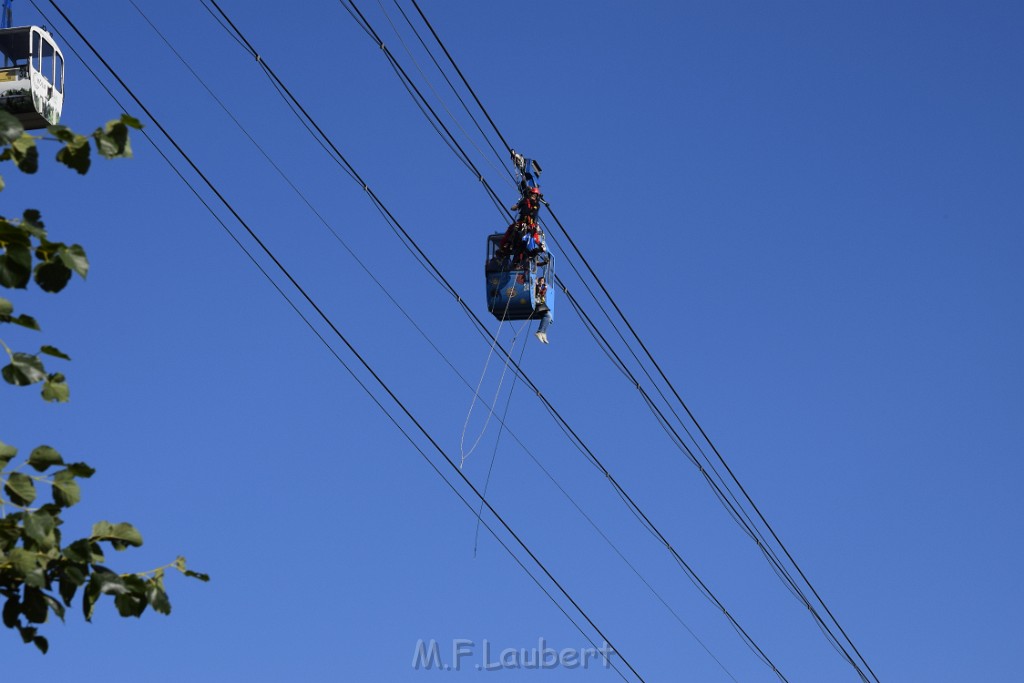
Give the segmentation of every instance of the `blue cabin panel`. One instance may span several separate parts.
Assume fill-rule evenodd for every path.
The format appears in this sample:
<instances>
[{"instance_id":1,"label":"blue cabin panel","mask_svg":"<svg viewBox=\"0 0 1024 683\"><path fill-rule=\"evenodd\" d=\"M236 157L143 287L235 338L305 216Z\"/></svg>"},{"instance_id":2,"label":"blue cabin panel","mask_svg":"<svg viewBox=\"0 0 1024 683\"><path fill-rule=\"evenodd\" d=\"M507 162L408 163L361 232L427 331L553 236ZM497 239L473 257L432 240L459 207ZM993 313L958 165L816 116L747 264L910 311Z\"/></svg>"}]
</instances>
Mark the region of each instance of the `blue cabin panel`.
<instances>
[{"instance_id":1,"label":"blue cabin panel","mask_svg":"<svg viewBox=\"0 0 1024 683\"><path fill-rule=\"evenodd\" d=\"M504 233L496 233L488 237L488 259L485 269L488 310L499 320L514 320L541 319L548 311L553 313L554 295L554 260L552 254L545 252L533 258L528 258L512 263L510 259L499 260L494 258Z\"/></svg>"}]
</instances>

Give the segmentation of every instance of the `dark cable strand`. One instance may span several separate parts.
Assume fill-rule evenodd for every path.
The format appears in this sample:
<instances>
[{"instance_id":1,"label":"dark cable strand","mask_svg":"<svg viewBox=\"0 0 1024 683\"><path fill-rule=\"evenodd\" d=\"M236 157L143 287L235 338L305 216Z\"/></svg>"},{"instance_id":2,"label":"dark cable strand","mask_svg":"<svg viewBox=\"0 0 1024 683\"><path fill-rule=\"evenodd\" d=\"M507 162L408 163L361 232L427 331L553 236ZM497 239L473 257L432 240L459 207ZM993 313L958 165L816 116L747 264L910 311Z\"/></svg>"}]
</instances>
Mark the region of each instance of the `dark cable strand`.
<instances>
[{"instance_id":1,"label":"dark cable strand","mask_svg":"<svg viewBox=\"0 0 1024 683\"><path fill-rule=\"evenodd\" d=\"M490 513L499 521L506 531L530 557L595 631L611 646L610 641L601 630L494 508L484 498L459 469L457 465L422 425L324 312L219 191L127 85L78 29L54 0L48 0L51 4L119 84L145 113L193 170L204 182L262 250L328 326L407 418L449 464L476 496L482 500ZM633 674L640 680L644 680L623 655L613 648Z\"/></svg>"},{"instance_id":2,"label":"dark cable strand","mask_svg":"<svg viewBox=\"0 0 1024 683\"><path fill-rule=\"evenodd\" d=\"M622 487L596 459L580 438L553 408L548 400L532 382L526 377L521 368L516 367L520 375L530 386L536 390L539 396L553 415L557 416L558 421L563 425L568 434L572 435L573 439L580 441L587 453L589 459L597 465L605 474L615 489L617 494L621 496L638 515L645 520L657 537L660 537L659 542L664 543L669 550L674 554L679 562L690 571L692 572L688 565L673 547L664 540L664 536L656 529L639 509ZM240 38L252 55L257 57L263 68L268 70L268 72L282 87L296 103L297 107L311 122L314 129L326 139L334 152L343 160L344 158L334 145L319 126L312 122L308 114L297 101L278 76L275 75L263 59L259 58L258 53L244 36L225 14L215 0L210 0L213 5L224 17L226 23L234 31L238 33ZM736 629L743 635L745 641L749 643L754 651L766 661L779 678L785 680L775 666L769 662L770 660L748 634L735 622L735 618L725 609L714 595L709 592L708 593L713 601L719 606L733 624ZM399 229L408 237L417 250L422 254L422 251L412 238L408 236L408 232L401 227L382 203L369 187L346 161L345 164L351 169L357 180L362 184L381 211L387 215L389 219L394 220ZM468 313L474 318L478 325L482 326L475 314L468 310L468 307L462 299L440 274L438 270L438 275L441 280L457 299L462 306L466 307ZM426 261L436 272L436 268L425 254L423 254ZM700 586L707 588L694 574L694 578ZM499 345L502 352L508 357L508 351Z\"/></svg>"},{"instance_id":3,"label":"dark cable strand","mask_svg":"<svg viewBox=\"0 0 1024 683\"><path fill-rule=\"evenodd\" d=\"M734 474L695 418L672 384L664 374L661 369L626 318L591 268L575 244L573 243L574 248L588 268L629 329L679 402L682 406L705 440L710 446L733 480L784 553L836 626L867 669L877 682L878 680L870 666L841 626L797 563ZM495 132L505 145L506 149L512 150L507 142L466 79L415 0L411 0L412 4L430 29L436 40L471 93L487 119L491 124ZM552 212L552 216L568 239L572 242L571 237ZM849 658L854 667L862 678L866 678L858 665ZM774 551L769 551L762 548L767 557L769 552L774 556ZM822 622L821 624L826 630L831 631ZM816 611L812 609L813 613L819 621Z\"/></svg>"},{"instance_id":4,"label":"dark cable strand","mask_svg":"<svg viewBox=\"0 0 1024 683\"><path fill-rule=\"evenodd\" d=\"M448 50L435 31L433 27L420 8L416 0L412 0L413 5L441 48L451 64L491 125L504 146L507 152L511 152L512 148L505 139L484 106L479 99Z\"/></svg>"}]
</instances>

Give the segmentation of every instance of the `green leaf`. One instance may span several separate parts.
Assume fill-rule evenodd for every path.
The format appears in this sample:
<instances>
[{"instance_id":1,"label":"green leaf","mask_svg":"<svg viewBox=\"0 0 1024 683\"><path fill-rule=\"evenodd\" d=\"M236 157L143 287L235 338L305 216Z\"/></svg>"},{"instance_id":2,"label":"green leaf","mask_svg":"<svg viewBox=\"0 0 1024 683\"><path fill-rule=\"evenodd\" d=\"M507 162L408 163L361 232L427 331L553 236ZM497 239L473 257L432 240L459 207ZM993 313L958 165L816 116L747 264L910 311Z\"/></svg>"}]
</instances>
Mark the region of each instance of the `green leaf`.
<instances>
[{"instance_id":1,"label":"green leaf","mask_svg":"<svg viewBox=\"0 0 1024 683\"><path fill-rule=\"evenodd\" d=\"M23 539L23 529L18 524L17 513L13 513L0 520L0 556L14 548Z\"/></svg>"},{"instance_id":2,"label":"green leaf","mask_svg":"<svg viewBox=\"0 0 1024 683\"><path fill-rule=\"evenodd\" d=\"M42 511L34 511L26 514L24 518L24 532L27 537L36 542L40 550L44 551L48 550L55 545L55 535L56 523L53 517L47 513Z\"/></svg>"},{"instance_id":3,"label":"green leaf","mask_svg":"<svg viewBox=\"0 0 1024 683\"><path fill-rule=\"evenodd\" d=\"M41 263L36 266L34 278L37 284L45 291L53 293L63 290L69 281L73 271L65 265L61 260L56 261L49 261Z\"/></svg>"},{"instance_id":4,"label":"green leaf","mask_svg":"<svg viewBox=\"0 0 1024 683\"><path fill-rule=\"evenodd\" d=\"M112 594L116 596L124 594L129 591L121 577L103 566L96 566L85 589L83 603L83 610L86 620L90 622L94 609L95 603L101 594Z\"/></svg>"},{"instance_id":5,"label":"green leaf","mask_svg":"<svg viewBox=\"0 0 1024 683\"><path fill-rule=\"evenodd\" d=\"M85 463L72 463L67 465L66 471L75 477L84 478L89 478L93 476L96 470Z\"/></svg>"},{"instance_id":6,"label":"green leaf","mask_svg":"<svg viewBox=\"0 0 1024 683\"><path fill-rule=\"evenodd\" d=\"M23 212L23 216L21 221L17 227L26 234L33 236L41 240L45 240L47 236L47 232L41 219L41 215L39 211L35 209L28 209Z\"/></svg>"},{"instance_id":7,"label":"green leaf","mask_svg":"<svg viewBox=\"0 0 1024 683\"><path fill-rule=\"evenodd\" d=\"M140 617L148 605L146 582L139 577L133 575L122 578L126 591L115 596L115 605L122 617Z\"/></svg>"},{"instance_id":8,"label":"green leaf","mask_svg":"<svg viewBox=\"0 0 1024 683\"><path fill-rule=\"evenodd\" d=\"M38 588L27 586L24 591L24 596L22 602L22 613L30 623L46 623L49 612L47 602L43 597L43 593Z\"/></svg>"},{"instance_id":9,"label":"green leaf","mask_svg":"<svg viewBox=\"0 0 1024 683\"><path fill-rule=\"evenodd\" d=\"M115 596L115 605L121 617L140 617L145 610L148 604L145 595L138 595L134 593L126 593Z\"/></svg>"},{"instance_id":10,"label":"green leaf","mask_svg":"<svg viewBox=\"0 0 1024 683\"><path fill-rule=\"evenodd\" d=\"M22 314L16 317L7 317L0 315L0 322L11 323L30 329L39 331L40 327L35 319L25 314Z\"/></svg>"},{"instance_id":11,"label":"green leaf","mask_svg":"<svg viewBox=\"0 0 1024 683\"><path fill-rule=\"evenodd\" d=\"M55 347L50 345L43 345L40 350L41 353L60 358L66 360L71 360L71 358L67 355Z\"/></svg>"},{"instance_id":12,"label":"green leaf","mask_svg":"<svg viewBox=\"0 0 1024 683\"><path fill-rule=\"evenodd\" d=\"M38 447L31 452L27 464L32 467L37 471L42 472L54 465L63 464L62 456L56 450L48 446L44 445Z\"/></svg>"},{"instance_id":13,"label":"green leaf","mask_svg":"<svg viewBox=\"0 0 1024 683\"><path fill-rule=\"evenodd\" d=\"M187 569L186 564L186 560L184 556L178 556L175 561L174 567L183 574L188 577L195 578L204 582L208 582L210 579L209 575L193 571Z\"/></svg>"},{"instance_id":14,"label":"green leaf","mask_svg":"<svg viewBox=\"0 0 1024 683\"><path fill-rule=\"evenodd\" d=\"M41 393L44 400L51 402L69 402L70 391L65 381L64 375L60 373L55 373L48 376L47 380L44 381L43 388Z\"/></svg>"},{"instance_id":15,"label":"green leaf","mask_svg":"<svg viewBox=\"0 0 1024 683\"><path fill-rule=\"evenodd\" d=\"M87 172L91 164L91 149L88 143L88 138L81 135L72 134L67 137L58 136L65 142L65 146L60 149L56 156L56 160L61 163L83 175Z\"/></svg>"},{"instance_id":16,"label":"green leaf","mask_svg":"<svg viewBox=\"0 0 1024 683\"><path fill-rule=\"evenodd\" d=\"M21 605L17 593L10 595L4 605L2 615L4 627L13 628L17 627L19 623L20 611Z\"/></svg>"},{"instance_id":17,"label":"green leaf","mask_svg":"<svg viewBox=\"0 0 1024 683\"><path fill-rule=\"evenodd\" d=\"M32 265L32 252L28 245L7 243L6 248L6 253L0 255L0 286L7 288L15 288L22 289L26 287L31 277Z\"/></svg>"},{"instance_id":18,"label":"green leaf","mask_svg":"<svg viewBox=\"0 0 1024 683\"><path fill-rule=\"evenodd\" d=\"M59 578L59 592L65 605L70 606L77 589L86 582L86 577L84 572L75 565L66 565L62 573Z\"/></svg>"},{"instance_id":19,"label":"green leaf","mask_svg":"<svg viewBox=\"0 0 1024 683\"><path fill-rule=\"evenodd\" d=\"M94 543L89 539L80 539L67 546L63 551L64 556L70 561L80 565L87 565L105 561L104 556L98 544Z\"/></svg>"},{"instance_id":20,"label":"green leaf","mask_svg":"<svg viewBox=\"0 0 1024 683\"><path fill-rule=\"evenodd\" d=\"M123 523L111 524L105 521L100 521L93 525L91 540L96 541L107 541L118 551L124 550L129 546L140 547L143 543L142 536L131 524Z\"/></svg>"},{"instance_id":21,"label":"green leaf","mask_svg":"<svg viewBox=\"0 0 1024 683\"><path fill-rule=\"evenodd\" d=\"M17 449L14 447L0 441L0 470L4 469L4 468L17 453Z\"/></svg>"},{"instance_id":22,"label":"green leaf","mask_svg":"<svg viewBox=\"0 0 1024 683\"><path fill-rule=\"evenodd\" d=\"M27 174L34 174L38 169L38 160L39 156L36 144L36 138L28 134L24 134L10 143L4 154L13 159L20 170Z\"/></svg>"},{"instance_id":23,"label":"green leaf","mask_svg":"<svg viewBox=\"0 0 1024 683\"><path fill-rule=\"evenodd\" d=\"M167 615L171 614L171 603L161 583L154 579L149 581L146 590L146 599L156 612Z\"/></svg>"},{"instance_id":24,"label":"green leaf","mask_svg":"<svg viewBox=\"0 0 1024 683\"><path fill-rule=\"evenodd\" d=\"M15 223L5 219L0 219L0 241L8 247L13 244L28 247L32 245L31 238L33 234L32 228L23 222Z\"/></svg>"},{"instance_id":25,"label":"green leaf","mask_svg":"<svg viewBox=\"0 0 1024 683\"><path fill-rule=\"evenodd\" d=\"M25 579L37 569L37 555L33 552L20 548L15 548L6 555L11 564L11 570L18 576Z\"/></svg>"},{"instance_id":26,"label":"green leaf","mask_svg":"<svg viewBox=\"0 0 1024 683\"><path fill-rule=\"evenodd\" d=\"M100 595L99 584L90 580L84 591L82 605L84 618L90 622L94 610L94 606L96 601Z\"/></svg>"},{"instance_id":27,"label":"green leaf","mask_svg":"<svg viewBox=\"0 0 1024 683\"><path fill-rule=\"evenodd\" d=\"M119 120L127 126L135 129L140 130L144 127L140 120L127 114L122 114Z\"/></svg>"},{"instance_id":28,"label":"green leaf","mask_svg":"<svg viewBox=\"0 0 1024 683\"><path fill-rule=\"evenodd\" d=\"M79 485L75 480L75 474L69 469L64 469L55 473L51 481L53 501L57 505L61 507L70 507L81 501L81 493Z\"/></svg>"},{"instance_id":29,"label":"green leaf","mask_svg":"<svg viewBox=\"0 0 1024 683\"><path fill-rule=\"evenodd\" d=\"M42 566L38 566L25 576L25 585L41 588L46 588L47 584L46 574Z\"/></svg>"},{"instance_id":30,"label":"green leaf","mask_svg":"<svg viewBox=\"0 0 1024 683\"><path fill-rule=\"evenodd\" d=\"M27 386L45 380L47 376L43 365L37 356L15 351L12 355L11 363L4 367L0 372L6 381L17 386Z\"/></svg>"},{"instance_id":31,"label":"green leaf","mask_svg":"<svg viewBox=\"0 0 1024 683\"><path fill-rule=\"evenodd\" d=\"M5 298L0 297L0 317L10 316L13 313L14 309L13 303Z\"/></svg>"},{"instance_id":32,"label":"green leaf","mask_svg":"<svg viewBox=\"0 0 1024 683\"><path fill-rule=\"evenodd\" d=\"M130 591L123 578L105 567L96 566L90 580L90 584L96 583L101 593L106 594L120 595Z\"/></svg>"},{"instance_id":33,"label":"green leaf","mask_svg":"<svg viewBox=\"0 0 1024 683\"><path fill-rule=\"evenodd\" d=\"M51 125L47 127L47 131L61 141L66 142L73 140L77 134L65 125L56 124L58 125Z\"/></svg>"},{"instance_id":34,"label":"green leaf","mask_svg":"<svg viewBox=\"0 0 1024 683\"><path fill-rule=\"evenodd\" d=\"M6 111L0 110L0 145L7 145L21 137L25 133L23 124L14 116Z\"/></svg>"},{"instance_id":35,"label":"green leaf","mask_svg":"<svg viewBox=\"0 0 1024 683\"><path fill-rule=\"evenodd\" d=\"M41 636L35 636L32 640L33 644L40 650L42 654L46 654L48 651L48 641L45 637Z\"/></svg>"},{"instance_id":36,"label":"green leaf","mask_svg":"<svg viewBox=\"0 0 1024 683\"><path fill-rule=\"evenodd\" d=\"M139 122L131 117L122 116L120 119L107 122L102 130L98 128L93 135L96 142L98 152L107 159L121 157L130 158L132 154L129 138L129 127L140 127Z\"/></svg>"},{"instance_id":37,"label":"green leaf","mask_svg":"<svg viewBox=\"0 0 1024 683\"><path fill-rule=\"evenodd\" d=\"M58 252L58 256L66 267L80 275L83 279L87 276L89 268L89 263L84 248L76 244L62 248Z\"/></svg>"},{"instance_id":38,"label":"green leaf","mask_svg":"<svg viewBox=\"0 0 1024 683\"><path fill-rule=\"evenodd\" d=\"M36 499L36 491L33 481L29 476L22 473L12 472L8 477L4 489L5 492L17 506L28 506Z\"/></svg>"},{"instance_id":39,"label":"green leaf","mask_svg":"<svg viewBox=\"0 0 1024 683\"><path fill-rule=\"evenodd\" d=\"M64 622L65 608L61 603L48 594L44 593L43 598L50 610Z\"/></svg>"}]
</instances>

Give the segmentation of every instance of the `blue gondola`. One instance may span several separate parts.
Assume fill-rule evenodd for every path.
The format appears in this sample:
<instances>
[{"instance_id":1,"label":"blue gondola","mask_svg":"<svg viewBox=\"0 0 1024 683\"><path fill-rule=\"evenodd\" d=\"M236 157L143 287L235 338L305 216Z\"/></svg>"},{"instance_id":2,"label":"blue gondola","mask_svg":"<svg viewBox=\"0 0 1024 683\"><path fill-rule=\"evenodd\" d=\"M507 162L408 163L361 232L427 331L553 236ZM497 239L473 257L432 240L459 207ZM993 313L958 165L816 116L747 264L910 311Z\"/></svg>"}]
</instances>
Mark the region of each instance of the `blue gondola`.
<instances>
[{"instance_id":1,"label":"blue gondola","mask_svg":"<svg viewBox=\"0 0 1024 683\"><path fill-rule=\"evenodd\" d=\"M511 150L511 157L520 177L519 187L520 199L513 209L518 211L518 216L505 232L492 233L487 239L487 256L485 269L488 310L499 320L543 320L537 334L539 340L547 344L546 329L553 319L554 299L554 257L546 250L545 241L537 220L537 214L543 201L538 182L541 171L540 164Z\"/></svg>"},{"instance_id":2,"label":"blue gondola","mask_svg":"<svg viewBox=\"0 0 1024 683\"><path fill-rule=\"evenodd\" d=\"M504 234L499 232L489 235L487 242L486 282L488 310L499 320L514 320L541 319L547 312L554 313L554 256L548 252L519 262L513 267L507 259L500 261L494 258ZM542 276L547 287L543 300L538 300L538 281Z\"/></svg>"}]
</instances>

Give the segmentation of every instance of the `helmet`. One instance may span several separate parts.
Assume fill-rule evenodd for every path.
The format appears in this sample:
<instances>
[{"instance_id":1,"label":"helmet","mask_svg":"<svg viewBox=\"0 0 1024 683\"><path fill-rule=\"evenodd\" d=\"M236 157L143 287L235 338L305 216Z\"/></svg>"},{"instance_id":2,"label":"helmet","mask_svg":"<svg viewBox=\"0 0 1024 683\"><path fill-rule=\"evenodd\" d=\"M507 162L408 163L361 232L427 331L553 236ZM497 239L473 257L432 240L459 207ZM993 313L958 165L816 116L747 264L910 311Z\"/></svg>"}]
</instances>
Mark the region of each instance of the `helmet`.
<instances>
[{"instance_id":1,"label":"helmet","mask_svg":"<svg viewBox=\"0 0 1024 683\"><path fill-rule=\"evenodd\" d=\"M529 190L534 194L540 194L540 190L539 187L533 187Z\"/></svg>"}]
</instances>

